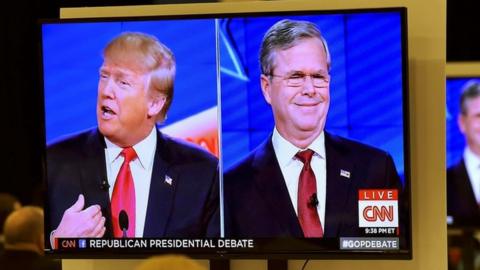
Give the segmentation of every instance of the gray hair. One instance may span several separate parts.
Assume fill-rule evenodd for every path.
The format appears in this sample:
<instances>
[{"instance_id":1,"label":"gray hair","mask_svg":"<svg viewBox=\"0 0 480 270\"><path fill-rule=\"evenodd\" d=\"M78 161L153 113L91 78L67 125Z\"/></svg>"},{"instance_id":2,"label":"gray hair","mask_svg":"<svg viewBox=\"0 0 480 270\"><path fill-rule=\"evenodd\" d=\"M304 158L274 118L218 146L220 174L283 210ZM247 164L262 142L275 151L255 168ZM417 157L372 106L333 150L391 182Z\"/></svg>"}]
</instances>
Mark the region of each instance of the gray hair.
<instances>
[{"instance_id":1,"label":"gray hair","mask_svg":"<svg viewBox=\"0 0 480 270\"><path fill-rule=\"evenodd\" d=\"M469 81L463 88L460 100L460 104L461 114L465 115L468 113L467 108L467 104L466 106L467 101L475 98L480 97L480 82L478 81Z\"/></svg>"},{"instance_id":2,"label":"gray hair","mask_svg":"<svg viewBox=\"0 0 480 270\"><path fill-rule=\"evenodd\" d=\"M324 46L327 58L327 66L330 71L331 59L327 43L317 26L314 23L306 21L298 21L285 19L276 23L268 30L264 36L260 50L259 57L262 74L269 75L273 72L274 59L276 50L285 50L297 45L299 41L309 38L316 38L320 39Z\"/></svg>"}]
</instances>

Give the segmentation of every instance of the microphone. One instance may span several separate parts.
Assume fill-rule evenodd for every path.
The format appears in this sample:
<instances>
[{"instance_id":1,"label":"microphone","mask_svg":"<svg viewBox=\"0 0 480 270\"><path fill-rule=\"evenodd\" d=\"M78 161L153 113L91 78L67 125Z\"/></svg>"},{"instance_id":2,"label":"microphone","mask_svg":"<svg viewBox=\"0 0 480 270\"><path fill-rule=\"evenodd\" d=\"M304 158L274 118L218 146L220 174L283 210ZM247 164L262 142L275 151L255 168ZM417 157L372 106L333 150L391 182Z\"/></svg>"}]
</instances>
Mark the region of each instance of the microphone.
<instances>
[{"instance_id":1,"label":"microphone","mask_svg":"<svg viewBox=\"0 0 480 270\"><path fill-rule=\"evenodd\" d=\"M100 185L100 189L104 191L109 191L107 190L111 187L110 186L107 180L103 180Z\"/></svg>"},{"instance_id":2,"label":"microphone","mask_svg":"<svg viewBox=\"0 0 480 270\"><path fill-rule=\"evenodd\" d=\"M125 238L127 237L127 232L129 225L128 215L127 214L125 210L121 210L119 214L119 224L121 231L122 229L123 235L122 237Z\"/></svg>"},{"instance_id":3,"label":"microphone","mask_svg":"<svg viewBox=\"0 0 480 270\"><path fill-rule=\"evenodd\" d=\"M308 201L308 207L311 208L316 208L318 206L319 202L317 197L317 193L313 193L310 197Z\"/></svg>"}]
</instances>

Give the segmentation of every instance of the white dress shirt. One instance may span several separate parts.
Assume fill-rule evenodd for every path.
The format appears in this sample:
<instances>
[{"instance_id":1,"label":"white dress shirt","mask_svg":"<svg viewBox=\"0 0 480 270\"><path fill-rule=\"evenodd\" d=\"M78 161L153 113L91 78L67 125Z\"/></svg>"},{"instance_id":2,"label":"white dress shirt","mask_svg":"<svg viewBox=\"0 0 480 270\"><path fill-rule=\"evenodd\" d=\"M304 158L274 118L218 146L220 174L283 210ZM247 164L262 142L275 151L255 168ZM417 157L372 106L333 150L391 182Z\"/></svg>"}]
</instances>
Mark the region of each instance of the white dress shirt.
<instances>
[{"instance_id":1,"label":"white dress shirt","mask_svg":"<svg viewBox=\"0 0 480 270\"><path fill-rule=\"evenodd\" d=\"M466 147L464 153L464 159L467 172L477 203L478 204L480 204L480 157L474 154L469 147Z\"/></svg>"},{"instance_id":2,"label":"white dress shirt","mask_svg":"<svg viewBox=\"0 0 480 270\"><path fill-rule=\"evenodd\" d=\"M297 205L299 176L304 165L295 155L300 151L310 149L315 152L311 161L311 167L315 175L316 180L318 205L317 210L323 230L324 230L326 194L326 168L325 139L323 131L306 149L300 149L281 136L275 126L273 133L272 140L273 148L285 181L290 197L293 206L298 216L298 209Z\"/></svg>"},{"instance_id":3,"label":"white dress shirt","mask_svg":"<svg viewBox=\"0 0 480 270\"><path fill-rule=\"evenodd\" d=\"M154 127L148 136L144 140L133 146L138 158L137 158L130 162L130 167L134 183L136 202L135 237L143 237L144 228L149 195L154 158L157 141L156 128ZM105 150L106 165L108 182L110 186L109 191L110 200L111 199L116 179L125 158L120 154L123 149L105 138L105 140L107 147Z\"/></svg>"}]
</instances>

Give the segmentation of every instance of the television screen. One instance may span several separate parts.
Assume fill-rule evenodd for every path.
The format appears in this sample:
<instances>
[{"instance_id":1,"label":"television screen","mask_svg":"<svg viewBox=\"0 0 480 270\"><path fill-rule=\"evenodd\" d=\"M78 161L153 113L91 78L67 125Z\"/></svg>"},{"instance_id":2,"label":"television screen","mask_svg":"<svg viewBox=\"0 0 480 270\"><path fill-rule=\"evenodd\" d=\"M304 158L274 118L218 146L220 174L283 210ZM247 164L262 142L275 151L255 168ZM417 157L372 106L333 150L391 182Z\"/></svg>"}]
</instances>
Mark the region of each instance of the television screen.
<instances>
[{"instance_id":1,"label":"television screen","mask_svg":"<svg viewBox=\"0 0 480 270\"><path fill-rule=\"evenodd\" d=\"M480 192L478 180L480 175L480 76L468 76L460 77L448 76L446 83L446 108L447 168L447 210L448 238L448 258L449 266L456 270L463 265L474 267L478 264L476 258L478 257L477 234L480 227Z\"/></svg>"},{"instance_id":2,"label":"television screen","mask_svg":"<svg viewBox=\"0 0 480 270\"><path fill-rule=\"evenodd\" d=\"M480 134L479 130L480 122L480 77L449 77L446 84L447 110L446 120L447 126L447 169L447 221L450 226L455 227L480 227L480 209L478 205L480 201L480 188L475 180L479 178L480 174Z\"/></svg>"},{"instance_id":3,"label":"television screen","mask_svg":"<svg viewBox=\"0 0 480 270\"><path fill-rule=\"evenodd\" d=\"M293 258L411 258L410 197L407 89L406 8L168 16L133 18L106 18L45 21L41 23L45 119L46 251L52 255L93 257L142 256L154 253L178 252L207 257L262 257L289 256Z\"/></svg>"}]
</instances>

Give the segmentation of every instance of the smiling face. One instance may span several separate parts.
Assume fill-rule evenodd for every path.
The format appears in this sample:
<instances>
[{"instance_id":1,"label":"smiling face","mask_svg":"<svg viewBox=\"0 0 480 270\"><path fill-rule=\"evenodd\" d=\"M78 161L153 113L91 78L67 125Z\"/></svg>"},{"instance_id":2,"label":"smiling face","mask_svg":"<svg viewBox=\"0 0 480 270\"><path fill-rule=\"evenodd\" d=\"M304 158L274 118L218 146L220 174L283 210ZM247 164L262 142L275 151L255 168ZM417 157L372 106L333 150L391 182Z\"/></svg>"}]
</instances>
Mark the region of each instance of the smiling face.
<instances>
[{"instance_id":1,"label":"smiling face","mask_svg":"<svg viewBox=\"0 0 480 270\"><path fill-rule=\"evenodd\" d=\"M117 59L114 60L106 57L100 71L100 76L98 86L97 109L97 119L100 132L112 142L121 147L133 146L148 136L155 124L155 117L160 111L166 99L156 95L151 95L148 89L150 78L150 74L130 61L121 61Z\"/></svg>"},{"instance_id":2,"label":"smiling face","mask_svg":"<svg viewBox=\"0 0 480 270\"><path fill-rule=\"evenodd\" d=\"M286 139L298 147L303 148L309 145L322 132L324 128L330 101L329 90L329 81L322 87L314 87L311 76L306 76L304 85L292 87L287 85L287 81L283 79L289 75L299 73L312 75L316 74L328 77L328 69L326 52L321 40L317 38L308 38L300 40L295 46L285 50L275 50L273 76L263 75L261 77L262 90L266 100L272 107L275 120L275 124L280 134Z\"/></svg>"}]
</instances>

